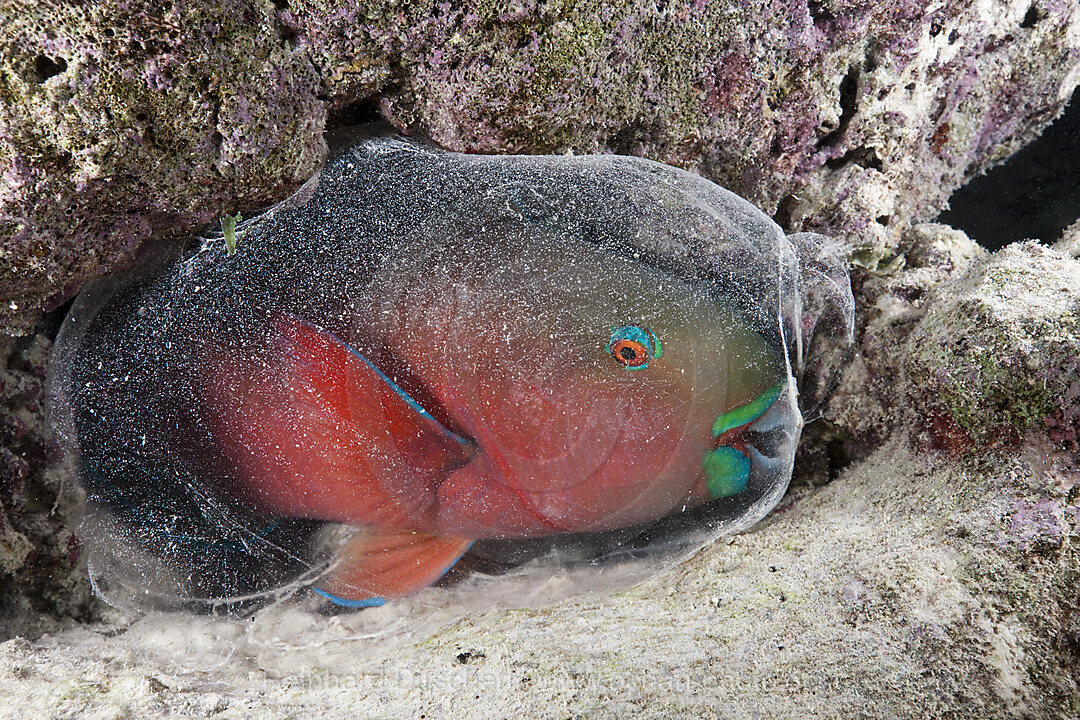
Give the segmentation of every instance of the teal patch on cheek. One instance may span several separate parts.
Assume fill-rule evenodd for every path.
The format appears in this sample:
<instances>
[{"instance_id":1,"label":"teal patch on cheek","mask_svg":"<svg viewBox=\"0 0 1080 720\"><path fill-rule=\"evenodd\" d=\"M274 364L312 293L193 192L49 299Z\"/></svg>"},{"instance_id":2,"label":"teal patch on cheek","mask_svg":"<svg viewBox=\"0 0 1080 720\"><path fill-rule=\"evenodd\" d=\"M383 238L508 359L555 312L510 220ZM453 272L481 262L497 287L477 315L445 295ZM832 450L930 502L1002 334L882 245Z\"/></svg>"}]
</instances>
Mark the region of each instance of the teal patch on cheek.
<instances>
[{"instance_id":1,"label":"teal patch on cheek","mask_svg":"<svg viewBox=\"0 0 1080 720\"><path fill-rule=\"evenodd\" d=\"M730 446L723 446L707 453L703 462L706 486L713 499L735 495L745 490L748 483L750 472L750 460L742 453Z\"/></svg>"}]
</instances>

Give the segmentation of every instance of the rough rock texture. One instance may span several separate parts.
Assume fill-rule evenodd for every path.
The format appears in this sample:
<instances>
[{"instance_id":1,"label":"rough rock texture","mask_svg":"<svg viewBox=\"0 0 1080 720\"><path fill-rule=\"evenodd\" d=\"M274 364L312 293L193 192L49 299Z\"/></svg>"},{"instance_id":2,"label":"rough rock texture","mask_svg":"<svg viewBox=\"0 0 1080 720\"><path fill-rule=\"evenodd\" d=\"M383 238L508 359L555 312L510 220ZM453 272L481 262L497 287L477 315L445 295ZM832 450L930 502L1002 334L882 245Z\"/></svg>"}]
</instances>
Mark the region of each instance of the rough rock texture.
<instances>
[{"instance_id":1,"label":"rough rock texture","mask_svg":"<svg viewBox=\"0 0 1080 720\"><path fill-rule=\"evenodd\" d=\"M489 151L619 150L694 167L753 198L789 225L821 228L846 238L856 267L859 347L822 419L808 428L793 491L768 521L751 533L718 543L638 588L524 610L490 611L381 642L363 637L365 612L326 617L289 605L244 622L175 616L124 617L93 603L71 537L73 509L42 418L47 331L0 344L0 641L0 703L0 716L151 717L660 717L1075 718L1080 716L1080 368L1080 221L1052 248L1026 243L990 255L957 230L924 222L964 178L1013 151L1055 114L1078 79L1080 12L1075 2L917 3L668 4L367 5L368 11L311 3L58 4L0 2L0 162L0 291L10 328L24 328L86 276L122 265L140 241L278 198L318 164L324 123L368 119L372 106L397 125L456 148Z\"/></svg>"},{"instance_id":2,"label":"rough rock texture","mask_svg":"<svg viewBox=\"0 0 1080 720\"><path fill-rule=\"evenodd\" d=\"M1028 430L1050 430L1054 442L1076 451L1080 414L1080 306L1076 295L1080 284L1080 264L1070 261L1062 243L1056 251L1033 242L1014 244L990 256L958 231L940 225L919 225L905 236L916 244L907 248L908 269L902 273L867 278L861 290L876 303L866 309L865 329L855 363L868 380L868 385L843 386L826 416L857 436L862 446L872 446L912 412L928 424L932 447L958 455L1004 450L1016 446ZM909 376L913 394L908 405L898 403L896 377ZM937 283L951 275L953 279L937 288Z\"/></svg>"},{"instance_id":3,"label":"rough rock texture","mask_svg":"<svg viewBox=\"0 0 1080 720\"><path fill-rule=\"evenodd\" d=\"M90 276L123 266L150 235L186 231L225 214L278 200L314 170L325 149L321 133L331 110L364 101L337 119L371 118L375 109L400 128L426 135L450 148L484 152L619 151L696 169L763 207L791 228L816 229L850 238L866 266L891 256L910 222L932 218L963 179L1010 154L1056 115L1080 78L1080 8L1068 0L1034 2L807 0L632 2L547 1L382 3L248 0L163 0L85 4L61 0L2 0L0 14L0 329L24 331Z\"/></svg>"},{"instance_id":4,"label":"rough rock texture","mask_svg":"<svg viewBox=\"0 0 1080 720\"><path fill-rule=\"evenodd\" d=\"M1073 451L1080 450L1080 302L1080 262L1062 262L1061 254L1033 243L1011 245L977 267L960 282L945 291L946 295L929 310L912 332L908 344L907 370L926 399L922 406L955 424L954 432L971 438L967 446L957 445L956 451L971 451L988 444L1015 444L1020 435L1040 425L1051 430L1051 440Z\"/></svg>"},{"instance_id":5,"label":"rough rock texture","mask_svg":"<svg viewBox=\"0 0 1080 720\"><path fill-rule=\"evenodd\" d=\"M948 452L921 453L914 404L903 403L909 421L900 423L889 440L824 488L795 494L758 530L708 547L693 559L626 593L575 598L551 607L477 614L426 637L424 632L388 648L358 634L356 614L326 618L287 608L243 622L164 616L97 626L58 625L49 636L0 644L0 697L19 697L18 714L111 717L297 717L774 718L1074 718L1080 710L1080 604L1075 593L1080 561L1080 519L1077 456L1054 445L1043 432L1020 450L990 462L977 458L957 462ZM1043 311L1042 295L1006 284L1016 304ZM1077 262L1057 256L1059 269L1074 270ZM905 383L913 400L928 387ZM916 352L903 352L899 363L913 362Z\"/></svg>"},{"instance_id":6,"label":"rough rock texture","mask_svg":"<svg viewBox=\"0 0 1080 720\"><path fill-rule=\"evenodd\" d=\"M58 449L46 421L45 402L46 363L51 344L44 335L0 339L0 635L11 635L8 624L12 619L44 612L83 616L93 605L84 567L79 565L79 543L72 531L72 477L58 457Z\"/></svg>"}]
</instances>

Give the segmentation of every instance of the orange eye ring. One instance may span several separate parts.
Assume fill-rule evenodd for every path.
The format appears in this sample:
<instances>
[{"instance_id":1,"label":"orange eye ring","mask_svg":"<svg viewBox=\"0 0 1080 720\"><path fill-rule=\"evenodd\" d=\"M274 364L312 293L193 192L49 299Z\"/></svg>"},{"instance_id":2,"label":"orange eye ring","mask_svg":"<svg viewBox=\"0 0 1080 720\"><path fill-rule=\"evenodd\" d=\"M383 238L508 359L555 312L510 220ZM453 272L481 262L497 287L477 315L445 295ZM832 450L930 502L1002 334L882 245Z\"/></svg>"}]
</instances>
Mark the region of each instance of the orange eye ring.
<instances>
[{"instance_id":1,"label":"orange eye ring","mask_svg":"<svg viewBox=\"0 0 1080 720\"><path fill-rule=\"evenodd\" d=\"M629 339L621 339L611 345L610 351L613 357L620 363L629 368L639 368L647 365L650 358L649 350L642 343Z\"/></svg>"},{"instance_id":2,"label":"orange eye ring","mask_svg":"<svg viewBox=\"0 0 1080 720\"><path fill-rule=\"evenodd\" d=\"M663 351L659 340L651 331L644 327L636 325L625 325L611 328L611 335L607 345L607 350L615 360L629 370L642 370L648 367L651 360L661 357Z\"/></svg>"}]
</instances>

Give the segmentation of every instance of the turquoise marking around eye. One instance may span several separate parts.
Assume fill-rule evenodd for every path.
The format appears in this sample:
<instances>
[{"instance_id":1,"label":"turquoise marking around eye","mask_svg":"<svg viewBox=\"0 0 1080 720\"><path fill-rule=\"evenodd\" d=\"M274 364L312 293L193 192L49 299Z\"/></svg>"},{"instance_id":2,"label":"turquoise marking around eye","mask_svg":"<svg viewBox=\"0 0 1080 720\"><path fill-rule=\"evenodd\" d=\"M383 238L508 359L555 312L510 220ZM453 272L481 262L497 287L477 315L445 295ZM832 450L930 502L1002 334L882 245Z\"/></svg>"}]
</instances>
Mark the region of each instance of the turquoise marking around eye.
<instances>
[{"instance_id":1,"label":"turquoise marking around eye","mask_svg":"<svg viewBox=\"0 0 1080 720\"><path fill-rule=\"evenodd\" d=\"M656 335L646 328L634 325L611 327L611 334L605 350L614 356L626 369L633 370L646 369L652 359L660 358L663 353L662 345Z\"/></svg>"},{"instance_id":2,"label":"turquoise marking around eye","mask_svg":"<svg viewBox=\"0 0 1080 720\"><path fill-rule=\"evenodd\" d=\"M710 494L713 499L730 496L740 493L746 489L749 479L751 463L749 459L735 448L728 446L723 446L707 453L704 460L705 483Z\"/></svg>"},{"instance_id":3,"label":"turquoise marking around eye","mask_svg":"<svg viewBox=\"0 0 1080 720\"><path fill-rule=\"evenodd\" d=\"M646 329L653 342L653 358L658 359L662 357L663 353L663 349L660 341L658 337L650 331Z\"/></svg>"},{"instance_id":4,"label":"turquoise marking around eye","mask_svg":"<svg viewBox=\"0 0 1080 720\"><path fill-rule=\"evenodd\" d=\"M751 402L724 413L717 417L712 428L713 437L718 437L728 431L749 423L757 419L766 412L779 396L782 390L782 384L777 384L767 390Z\"/></svg>"}]
</instances>

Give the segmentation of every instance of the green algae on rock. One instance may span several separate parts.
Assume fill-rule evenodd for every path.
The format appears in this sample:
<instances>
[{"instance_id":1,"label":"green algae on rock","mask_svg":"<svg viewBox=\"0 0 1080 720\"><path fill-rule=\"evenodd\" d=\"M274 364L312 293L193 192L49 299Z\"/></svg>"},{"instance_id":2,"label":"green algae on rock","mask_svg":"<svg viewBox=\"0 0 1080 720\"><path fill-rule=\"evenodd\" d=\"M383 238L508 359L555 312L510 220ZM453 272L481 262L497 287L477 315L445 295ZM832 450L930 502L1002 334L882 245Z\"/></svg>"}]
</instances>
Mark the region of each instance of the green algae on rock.
<instances>
[{"instance_id":1,"label":"green algae on rock","mask_svg":"<svg viewBox=\"0 0 1080 720\"><path fill-rule=\"evenodd\" d=\"M925 407L944 414L977 445L1016 441L1022 433L1052 425L1075 444L1080 416L1080 261L1033 242L1012 245L975 263L968 273L940 291L942 297L911 332L907 369Z\"/></svg>"},{"instance_id":2,"label":"green algae on rock","mask_svg":"<svg viewBox=\"0 0 1080 720\"><path fill-rule=\"evenodd\" d=\"M279 201L315 170L323 157L328 114L340 120L386 118L401 130L425 136L450 149L474 152L621 152L693 169L773 213L787 230L805 229L847 239L870 266L895 255L905 227L931 218L963 180L1030 140L1058 113L1080 78L1080 12L1075 3L1049 2L1025 22L1028 4L1011 2L987 8L974 0L932 3L780 0L653 3L554 2L362 3L179 0L78 6L57 0L0 2L0 150L5 190L0 199L0 330L26 333L43 311L71 296L85 279L128 266L141 242L151 237L188 232L217 217Z\"/></svg>"}]
</instances>

